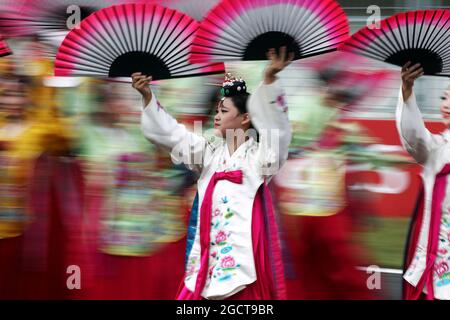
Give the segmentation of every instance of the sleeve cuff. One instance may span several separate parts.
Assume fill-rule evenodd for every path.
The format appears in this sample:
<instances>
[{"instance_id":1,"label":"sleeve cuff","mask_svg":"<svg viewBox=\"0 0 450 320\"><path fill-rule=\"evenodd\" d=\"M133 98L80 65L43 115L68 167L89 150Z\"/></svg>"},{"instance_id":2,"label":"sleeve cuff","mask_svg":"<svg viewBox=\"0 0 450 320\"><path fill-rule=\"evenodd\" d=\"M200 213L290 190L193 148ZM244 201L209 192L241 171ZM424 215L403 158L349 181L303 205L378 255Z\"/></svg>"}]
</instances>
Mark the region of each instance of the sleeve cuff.
<instances>
[{"instance_id":1,"label":"sleeve cuff","mask_svg":"<svg viewBox=\"0 0 450 320\"><path fill-rule=\"evenodd\" d=\"M403 95L402 87L400 85L400 91L399 95L401 100L403 104L410 106L413 105L417 105L416 100L415 93L413 89L412 92L409 98L405 101Z\"/></svg>"},{"instance_id":2,"label":"sleeve cuff","mask_svg":"<svg viewBox=\"0 0 450 320\"><path fill-rule=\"evenodd\" d=\"M146 106L144 97L141 98L141 111L145 111L152 106L155 102L154 102L156 99L155 95L152 90L152 97L148 104Z\"/></svg>"}]
</instances>

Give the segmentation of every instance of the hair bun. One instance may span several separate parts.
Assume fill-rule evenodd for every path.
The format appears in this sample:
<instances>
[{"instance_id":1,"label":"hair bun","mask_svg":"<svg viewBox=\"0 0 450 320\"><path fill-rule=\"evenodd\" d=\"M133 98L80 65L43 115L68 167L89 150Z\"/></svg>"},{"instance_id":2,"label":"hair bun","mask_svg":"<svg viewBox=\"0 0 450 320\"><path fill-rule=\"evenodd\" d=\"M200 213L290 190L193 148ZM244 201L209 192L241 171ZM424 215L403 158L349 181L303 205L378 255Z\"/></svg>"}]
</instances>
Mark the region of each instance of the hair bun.
<instances>
[{"instance_id":1,"label":"hair bun","mask_svg":"<svg viewBox=\"0 0 450 320\"><path fill-rule=\"evenodd\" d=\"M247 88L246 83L243 79L234 77L231 73L226 73L225 78L225 80L222 85L221 93L224 97L228 97L235 96L240 94L247 93Z\"/></svg>"}]
</instances>

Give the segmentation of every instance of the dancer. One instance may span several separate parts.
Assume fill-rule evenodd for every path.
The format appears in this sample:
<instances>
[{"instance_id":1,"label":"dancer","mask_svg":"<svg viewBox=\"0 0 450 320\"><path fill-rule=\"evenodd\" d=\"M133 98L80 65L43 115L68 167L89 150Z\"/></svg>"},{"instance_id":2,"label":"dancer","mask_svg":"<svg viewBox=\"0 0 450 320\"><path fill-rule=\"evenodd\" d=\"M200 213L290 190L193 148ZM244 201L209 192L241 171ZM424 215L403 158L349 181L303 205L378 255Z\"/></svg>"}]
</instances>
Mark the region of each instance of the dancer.
<instances>
[{"instance_id":1,"label":"dancer","mask_svg":"<svg viewBox=\"0 0 450 320\"><path fill-rule=\"evenodd\" d=\"M173 275L183 276L183 269L170 272L158 272L183 263L184 231L183 214L179 209L181 196L175 194L176 188L182 184L176 177L182 177L182 171L171 167L172 163L167 161L160 165L161 160L156 157L158 153L139 133L131 131L131 118L124 117L127 106L117 91L118 87L101 82L96 86L97 98L91 117L81 122L83 135L80 141L80 156L83 160L86 183L83 231L88 246L88 253L92 274L91 283L86 280L87 270L82 271L85 276L83 291L88 294L88 299L169 299L173 297L180 283Z\"/></svg>"},{"instance_id":2,"label":"dancer","mask_svg":"<svg viewBox=\"0 0 450 320\"><path fill-rule=\"evenodd\" d=\"M447 178L450 171L450 150L449 146L450 130L450 88L445 91L440 109L447 130L440 134L431 134L426 128L413 91L413 87L415 80L424 74L423 69L420 64L413 65L409 62L402 67L402 86L399 97L396 113L397 128L404 147L418 163L424 167L422 175L423 185L412 221L406 249L403 293L405 299L450 299L450 278L449 261L450 256L449 247L450 242L449 185Z\"/></svg>"},{"instance_id":3,"label":"dancer","mask_svg":"<svg viewBox=\"0 0 450 320\"><path fill-rule=\"evenodd\" d=\"M284 69L293 59L293 53L288 54L283 46L277 54L273 48L267 54L269 61L264 73L264 80L252 95L247 93L245 81L227 76L222 89L224 97L218 105L215 120L215 128L218 138L211 141L188 131L167 113L154 96L149 86L151 76L133 73L133 86L143 95L142 129L145 136L152 142L163 146L171 150L172 159L183 163L193 170L200 172L198 183L198 202L194 204L192 226L195 233L192 243L188 243L186 273L176 299L285 299L285 292L283 270L276 226L267 184L270 179L286 161L291 134L283 92L277 82L277 73ZM270 134L272 144L267 143Z\"/></svg>"}]
</instances>

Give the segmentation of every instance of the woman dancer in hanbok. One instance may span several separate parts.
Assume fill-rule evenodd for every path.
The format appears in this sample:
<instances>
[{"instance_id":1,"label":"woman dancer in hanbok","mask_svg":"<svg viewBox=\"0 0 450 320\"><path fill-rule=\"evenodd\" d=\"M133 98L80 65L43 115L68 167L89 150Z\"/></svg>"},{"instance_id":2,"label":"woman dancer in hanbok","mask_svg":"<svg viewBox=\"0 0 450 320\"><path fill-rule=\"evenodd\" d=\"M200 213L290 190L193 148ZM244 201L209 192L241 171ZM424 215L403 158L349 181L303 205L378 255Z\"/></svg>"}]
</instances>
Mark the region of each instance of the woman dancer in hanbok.
<instances>
[{"instance_id":1,"label":"woman dancer in hanbok","mask_svg":"<svg viewBox=\"0 0 450 320\"><path fill-rule=\"evenodd\" d=\"M412 221L409 237L406 248L404 280L404 299L450 299L450 211L450 185L447 180L450 172L450 112L450 87L444 94L440 110L447 129L440 134L431 134L426 128L413 91L414 81L424 73L420 64L412 65L408 62L402 69L402 87L400 91L396 114L397 126L403 146L419 164L424 167L422 175L423 185Z\"/></svg>"},{"instance_id":2,"label":"woman dancer in hanbok","mask_svg":"<svg viewBox=\"0 0 450 320\"><path fill-rule=\"evenodd\" d=\"M176 299L285 299L284 276L276 224L267 183L287 159L291 133L283 91L279 86L276 75L292 61L294 55L286 53L286 48L280 48L279 56L273 48L268 54L269 62L264 73L264 79L252 95L247 94L245 82L240 79L229 78L224 82L223 91L224 97L218 105L214 125L218 137L208 139L188 131L166 112L158 102L148 85L152 78L138 73L133 74L133 85L144 97L144 108L142 112L142 131L147 139L170 150L173 161L182 162L190 169L200 171L197 199L194 203L190 227L191 235L188 239L186 269L185 275ZM267 137L271 136L270 146Z\"/></svg>"}]
</instances>

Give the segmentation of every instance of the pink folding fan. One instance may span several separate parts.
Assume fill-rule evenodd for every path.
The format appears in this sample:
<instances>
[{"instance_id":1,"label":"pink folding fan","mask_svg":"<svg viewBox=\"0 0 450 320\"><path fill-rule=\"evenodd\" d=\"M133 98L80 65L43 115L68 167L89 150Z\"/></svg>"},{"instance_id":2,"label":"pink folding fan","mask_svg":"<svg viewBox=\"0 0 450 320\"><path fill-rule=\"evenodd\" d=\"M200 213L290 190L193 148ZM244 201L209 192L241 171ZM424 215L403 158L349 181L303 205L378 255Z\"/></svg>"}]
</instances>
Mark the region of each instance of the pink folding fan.
<instances>
[{"instance_id":1,"label":"pink folding fan","mask_svg":"<svg viewBox=\"0 0 450 320\"><path fill-rule=\"evenodd\" d=\"M26 33L25 27L19 22L18 22L21 17L23 19L23 13L25 5L25 0L0 0L0 33L7 37L14 37L22 35Z\"/></svg>"},{"instance_id":2,"label":"pink folding fan","mask_svg":"<svg viewBox=\"0 0 450 320\"><path fill-rule=\"evenodd\" d=\"M0 15L0 30L6 35L20 36L39 35L48 33L63 32L69 32L71 27L71 23L85 18L95 11L113 4L117 4L118 0L23 0L2 0L3 4L0 7L3 11Z\"/></svg>"},{"instance_id":3,"label":"pink folding fan","mask_svg":"<svg viewBox=\"0 0 450 320\"><path fill-rule=\"evenodd\" d=\"M200 22L212 8L220 2L220 0L118 0L124 3L139 3L156 4L175 10L179 11L188 15Z\"/></svg>"},{"instance_id":4,"label":"pink folding fan","mask_svg":"<svg viewBox=\"0 0 450 320\"><path fill-rule=\"evenodd\" d=\"M223 0L209 12L202 22L193 42L190 61L198 63L205 62L240 60L265 60L268 49L287 46L289 51L295 51L295 59L304 58L336 50L337 46L348 38L349 27L346 15L338 3L332 0L239 0Z\"/></svg>"},{"instance_id":5,"label":"pink folding fan","mask_svg":"<svg viewBox=\"0 0 450 320\"><path fill-rule=\"evenodd\" d=\"M199 25L194 19L180 12L156 5L148 4L123 4L102 9L92 14L81 22L79 29L74 29L68 34L59 48L55 62L55 76L94 76L129 77L134 71L152 75L154 80L163 79L196 76L225 72L223 63L194 64L189 63L188 58L193 36Z\"/></svg>"},{"instance_id":6,"label":"pink folding fan","mask_svg":"<svg viewBox=\"0 0 450 320\"><path fill-rule=\"evenodd\" d=\"M349 38L340 48L341 50L357 54L396 65L402 66L410 60L413 64L420 63L424 69L425 74L429 75L446 76L450 76L450 10L420 10L397 14L381 21L379 29L366 27L360 30Z\"/></svg>"}]
</instances>

